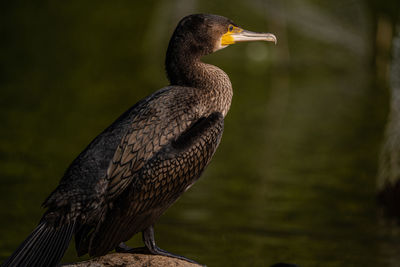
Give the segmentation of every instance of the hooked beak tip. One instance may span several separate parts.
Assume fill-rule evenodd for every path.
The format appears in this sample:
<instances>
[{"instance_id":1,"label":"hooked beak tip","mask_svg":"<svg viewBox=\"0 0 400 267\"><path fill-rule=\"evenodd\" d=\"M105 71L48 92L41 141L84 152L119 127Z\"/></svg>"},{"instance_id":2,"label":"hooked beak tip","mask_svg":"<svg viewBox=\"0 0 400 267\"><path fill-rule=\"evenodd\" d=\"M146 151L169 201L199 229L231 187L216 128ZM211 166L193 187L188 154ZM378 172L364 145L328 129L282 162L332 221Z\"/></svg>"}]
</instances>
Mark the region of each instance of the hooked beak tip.
<instances>
[{"instance_id":1,"label":"hooked beak tip","mask_svg":"<svg viewBox=\"0 0 400 267\"><path fill-rule=\"evenodd\" d=\"M270 33L266 34L266 41L269 41L274 42L275 45L277 45L277 39L275 35Z\"/></svg>"}]
</instances>

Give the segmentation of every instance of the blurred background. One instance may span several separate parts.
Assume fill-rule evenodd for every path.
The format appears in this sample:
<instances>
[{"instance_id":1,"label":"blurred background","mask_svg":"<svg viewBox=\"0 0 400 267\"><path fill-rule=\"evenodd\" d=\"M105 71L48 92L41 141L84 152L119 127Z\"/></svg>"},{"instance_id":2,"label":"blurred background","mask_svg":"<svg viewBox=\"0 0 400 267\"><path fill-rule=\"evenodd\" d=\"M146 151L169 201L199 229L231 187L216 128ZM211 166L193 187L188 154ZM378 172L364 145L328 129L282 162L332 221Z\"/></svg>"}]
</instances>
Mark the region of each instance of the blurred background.
<instances>
[{"instance_id":1,"label":"blurred background","mask_svg":"<svg viewBox=\"0 0 400 267\"><path fill-rule=\"evenodd\" d=\"M225 130L222 142L212 162L202 177L156 224L156 239L160 247L210 266L265 266L282 261L307 266L397 266L400 261L400 229L395 221L382 216L376 202L378 163L390 106L390 66L392 62L392 48L400 13L400 2L396 0L277 1L271 0L226 1L168 0L124 1L1 1L0 11L0 262L6 258L35 227L44 211L40 206L42 202L54 188L70 163L89 142L123 112L143 97L168 84L164 71L164 56L169 39L179 19L191 13L213 13L228 17L247 30L272 32L278 37L278 44L262 43L236 44L203 59L218 66L230 76L234 89L233 103L225 122ZM63 262L78 261L72 242ZM127 244L134 246L142 246L140 234Z\"/></svg>"}]
</instances>

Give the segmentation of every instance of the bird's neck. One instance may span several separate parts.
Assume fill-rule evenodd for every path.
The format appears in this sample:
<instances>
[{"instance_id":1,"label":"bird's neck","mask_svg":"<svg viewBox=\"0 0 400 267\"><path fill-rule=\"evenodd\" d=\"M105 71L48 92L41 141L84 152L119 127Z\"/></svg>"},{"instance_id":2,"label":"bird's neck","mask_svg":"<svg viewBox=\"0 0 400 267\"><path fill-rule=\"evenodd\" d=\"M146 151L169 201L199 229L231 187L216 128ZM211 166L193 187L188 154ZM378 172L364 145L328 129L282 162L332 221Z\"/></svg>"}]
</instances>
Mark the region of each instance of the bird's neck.
<instances>
[{"instance_id":1,"label":"bird's neck","mask_svg":"<svg viewBox=\"0 0 400 267\"><path fill-rule=\"evenodd\" d=\"M196 88L207 96L209 104L214 106L215 111L219 111L225 116L230 107L232 96L233 94L231 82L227 74L219 68L213 65L202 62L199 56L188 55L187 53L174 53L173 57L167 57L166 66L167 75L171 85L175 85Z\"/></svg>"}]
</instances>

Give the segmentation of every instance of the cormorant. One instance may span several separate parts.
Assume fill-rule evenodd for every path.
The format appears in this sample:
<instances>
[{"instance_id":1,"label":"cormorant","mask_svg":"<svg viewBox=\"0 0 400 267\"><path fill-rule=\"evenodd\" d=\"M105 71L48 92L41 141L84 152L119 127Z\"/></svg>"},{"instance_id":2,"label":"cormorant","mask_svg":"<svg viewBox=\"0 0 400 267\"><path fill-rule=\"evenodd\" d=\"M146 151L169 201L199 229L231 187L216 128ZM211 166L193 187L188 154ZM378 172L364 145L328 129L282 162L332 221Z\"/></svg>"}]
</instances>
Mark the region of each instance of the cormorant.
<instances>
[{"instance_id":1,"label":"cormorant","mask_svg":"<svg viewBox=\"0 0 400 267\"><path fill-rule=\"evenodd\" d=\"M128 240L138 232L142 232L145 247L140 249L150 253L190 260L158 248L155 243L153 225L157 220L199 177L210 161L221 139L225 117L230 107L232 95L232 87L228 75L218 67L201 62L201 57L238 42L263 40L276 42L276 38L273 34L252 32L242 29L229 19L221 16L206 14L197 14L184 17L178 24L169 43L166 55L165 66L170 85L157 91L140 101L124 113L90 143L69 166L57 187L44 202L43 206L47 209L39 224L27 238L3 264L3 266L56 266L65 252L73 235L78 255L101 256L114 249L122 250L127 249L123 242Z\"/></svg>"}]
</instances>

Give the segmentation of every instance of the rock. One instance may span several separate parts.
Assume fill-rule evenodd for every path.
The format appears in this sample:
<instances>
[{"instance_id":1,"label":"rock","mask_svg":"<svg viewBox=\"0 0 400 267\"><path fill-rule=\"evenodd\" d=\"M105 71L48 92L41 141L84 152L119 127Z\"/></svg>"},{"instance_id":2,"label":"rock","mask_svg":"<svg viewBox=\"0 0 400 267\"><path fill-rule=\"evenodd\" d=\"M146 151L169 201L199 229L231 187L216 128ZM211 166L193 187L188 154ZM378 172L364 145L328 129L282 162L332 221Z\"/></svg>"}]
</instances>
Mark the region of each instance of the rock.
<instances>
[{"instance_id":1,"label":"rock","mask_svg":"<svg viewBox=\"0 0 400 267\"><path fill-rule=\"evenodd\" d=\"M62 267L109 267L113 266L118 267L118 266L129 267L157 267L161 266L166 267L198 267L202 265L200 265L177 259L163 256L155 255L138 254L120 253L113 253L86 261L68 264L63 264Z\"/></svg>"}]
</instances>

